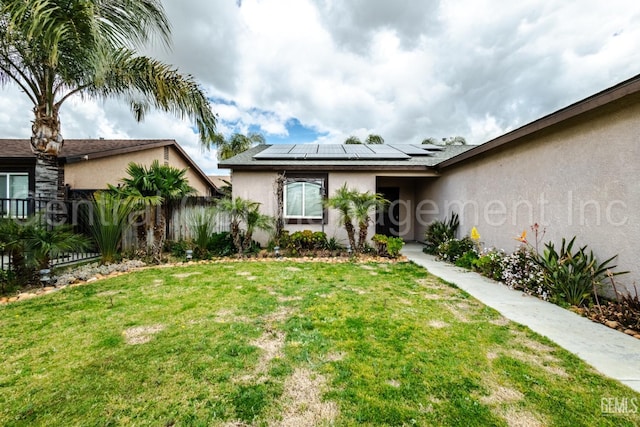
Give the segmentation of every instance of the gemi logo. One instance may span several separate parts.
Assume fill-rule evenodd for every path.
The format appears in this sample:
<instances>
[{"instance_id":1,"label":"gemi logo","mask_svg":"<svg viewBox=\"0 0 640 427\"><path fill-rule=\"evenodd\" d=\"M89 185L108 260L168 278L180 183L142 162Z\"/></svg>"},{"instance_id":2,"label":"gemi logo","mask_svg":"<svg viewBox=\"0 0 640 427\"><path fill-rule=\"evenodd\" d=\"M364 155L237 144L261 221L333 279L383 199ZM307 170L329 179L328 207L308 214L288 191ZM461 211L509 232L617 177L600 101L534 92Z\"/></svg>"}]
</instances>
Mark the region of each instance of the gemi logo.
<instances>
[{"instance_id":1,"label":"gemi logo","mask_svg":"<svg viewBox=\"0 0 640 427\"><path fill-rule=\"evenodd\" d=\"M601 400L601 410L603 414L634 414L638 413L638 398L630 398L624 397L620 398L616 397L602 397Z\"/></svg>"}]
</instances>

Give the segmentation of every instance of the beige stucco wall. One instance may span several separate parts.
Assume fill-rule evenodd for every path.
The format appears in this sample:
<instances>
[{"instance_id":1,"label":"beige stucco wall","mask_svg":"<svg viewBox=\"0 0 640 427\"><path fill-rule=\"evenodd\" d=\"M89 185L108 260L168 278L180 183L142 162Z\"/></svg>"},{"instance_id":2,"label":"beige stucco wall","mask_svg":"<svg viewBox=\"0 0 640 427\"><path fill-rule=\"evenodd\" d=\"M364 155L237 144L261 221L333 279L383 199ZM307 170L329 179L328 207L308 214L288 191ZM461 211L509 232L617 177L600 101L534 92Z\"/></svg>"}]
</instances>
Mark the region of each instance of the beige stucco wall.
<instances>
[{"instance_id":1,"label":"beige stucco wall","mask_svg":"<svg viewBox=\"0 0 640 427\"><path fill-rule=\"evenodd\" d=\"M117 185L123 177L127 176L126 169L130 162L146 165L150 165L155 159L164 165L164 146L115 156L85 160L87 161L65 164L65 183L69 185L74 189L102 189L107 188L107 184ZM189 168L186 175L191 186L195 188L200 196L208 196L208 187L201 175ZM169 147L169 165L182 169L190 166L181 156L174 147Z\"/></svg>"},{"instance_id":2,"label":"beige stucco wall","mask_svg":"<svg viewBox=\"0 0 640 427\"><path fill-rule=\"evenodd\" d=\"M530 227L535 221L546 228L545 242L550 240L559 243L563 237L570 238L576 234L578 245L588 245L601 260L618 253L618 266L632 273L619 277L619 281L627 284L640 283L640 270L637 263L640 258L640 186L637 181L640 171L640 104L626 106L546 134L521 144L510 144L504 149L444 171L443 176L417 192L417 203L423 202L422 211L416 212L416 235L423 236L427 224L435 218L444 218L453 209L461 215L461 234L467 234L473 226L477 226L485 246L502 248L510 252L518 245L514 238L526 229L532 242Z\"/></svg>"},{"instance_id":3,"label":"beige stucco wall","mask_svg":"<svg viewBox=\"0 0 640 427\"><path fill-rule=\"evenodd\" d=\"M240 197L261 203L261 212L268 215L275 216L277 212L275 181L277 177L277 172L265 172L241 171L235 170L231 176L233 192L233 197ZM375 191L376 184L375 175L371 173L339 172L333 172L328 175L328 193L330 198L336 190L346 182L349 187L361 191ZM324 225L324 230L329 238L335 237L343 243L347 244L347 238L344 229L339 223L339 217L336 211L328 208L328 223ZM323 227L319 224L288 224L284 227L291 232L302 230L322 231ZM257 233L255 236L256 240L263 244L267 243L269 236L265 233ZM373 220L369 230L369 237L372 237L375 231Z\"/></svg>"}]
</instances>

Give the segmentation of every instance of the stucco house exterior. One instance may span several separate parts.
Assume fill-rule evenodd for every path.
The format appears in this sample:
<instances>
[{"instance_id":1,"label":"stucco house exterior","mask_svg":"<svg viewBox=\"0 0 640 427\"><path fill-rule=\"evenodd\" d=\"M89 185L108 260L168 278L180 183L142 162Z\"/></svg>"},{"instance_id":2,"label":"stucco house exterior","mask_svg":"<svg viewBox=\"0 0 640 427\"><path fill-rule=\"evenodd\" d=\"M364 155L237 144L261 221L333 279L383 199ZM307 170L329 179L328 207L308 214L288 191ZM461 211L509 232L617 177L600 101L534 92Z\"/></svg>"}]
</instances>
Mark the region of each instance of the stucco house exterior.
<instances>
[{"instance_id":1,"label":"stucco house exterior","mask_svg":"<svg viewBox=\"0 0 640 427\"><path fill-rule=\"evenodd\" d=\"M460 232L465 235L474 226L478 228L485 246L512 250L519 244L514 238L537 222L546 231L543 241L558 241L578 235L577 244L588 245L601 260L617 254L619 269L631 271L618 279L630 290L640 281L640 270L637 266L640 256L640 191L637 178L640 173L640 79L639 75L478 146L455 146L423 156L411 154L403 158L389 159L384 157L324 159L312 156L296 157L295 152L314 151L314 147L293 146L280 148L286 157L263 155L271 146L260 146L220 163L220 167L232 169L233 195L262 202L263 213L274 215L277 207L274 189L276 177L282 173L292 184L298 179L325 183L323 197L329 196L345 182L352 188L383 193L396 205L398 210L377 223L378 231L391 232L409 240L422 241L427 226L435 219L443 219L453 212L460 214ZM286 226L291 230L304 229L325 230L329 236L344 237L335 212L324 212L319 222L316 208L316 219L305 220L304 215ZM385 221L395 223L391 229L386 229Z\"/></svg>"},{"instance_id":2,"label":"stucco house exterior","mask_svg":"<svg viewBox=\"0 0 640 427\"><path fill-rule=\"evenodd\" d=\"M60 180L62 185L72 190L93 191L107 188L107 184L117 185L122 178L127 176L126 171L128 164L132 162L148 166L155 160L181 169L188 168L186 175L191 186L197 190L199 196L209 196L218 194L217 188L206 175L175 140L143 140L67 139L59 159L61 170ZM35 194L35 157L31 151L29 141L25 139L5 139L0 141L0 199L22 199Z\"/></svg>"}]
</instances>

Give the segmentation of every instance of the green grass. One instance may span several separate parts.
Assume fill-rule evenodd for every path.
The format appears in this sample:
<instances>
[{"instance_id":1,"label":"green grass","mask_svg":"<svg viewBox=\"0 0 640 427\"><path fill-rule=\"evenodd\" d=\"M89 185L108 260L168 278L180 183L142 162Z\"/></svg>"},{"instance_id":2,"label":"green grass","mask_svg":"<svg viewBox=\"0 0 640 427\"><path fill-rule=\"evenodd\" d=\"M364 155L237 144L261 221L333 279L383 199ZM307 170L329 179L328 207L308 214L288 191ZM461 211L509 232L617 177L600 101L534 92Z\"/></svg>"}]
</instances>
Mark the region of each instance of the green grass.
<instances>
[{"instance_id":1,"label":"green grass","mask_svg":"<svg viewBox=\"0 0 640 427\"><path fill-rule=\"evenodd\" d=\"M197 426L222 425L238 422L257 425L412 425L508 426L508 420L559 426L609 426L637 425L639 415L602 415L602 398L640 399L640 395L612 380L603 377L574 356L523 327L510 323L460 290L440 281L413 264L338 264L279 262L214 263L210 264L152 269L73 288L0 308L0 425L112 425Z\"/></svg>"}]
</instances>

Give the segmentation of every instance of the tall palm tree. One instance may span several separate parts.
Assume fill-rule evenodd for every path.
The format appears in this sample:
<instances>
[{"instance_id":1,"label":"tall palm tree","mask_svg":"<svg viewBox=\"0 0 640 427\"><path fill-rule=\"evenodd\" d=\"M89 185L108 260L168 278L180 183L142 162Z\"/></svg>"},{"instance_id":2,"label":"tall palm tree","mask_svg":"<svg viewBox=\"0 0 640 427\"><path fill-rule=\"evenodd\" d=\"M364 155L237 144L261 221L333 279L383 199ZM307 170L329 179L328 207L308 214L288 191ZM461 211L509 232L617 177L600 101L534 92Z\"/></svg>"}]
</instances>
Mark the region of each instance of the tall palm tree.
<instances>
[{"instance_id":1,"label":"tall palm tree","mask_svg":"<svg viewBox=\"0 0 640 427\"><path fill-rule=\"evenodd\" d=\"M258 133L249 133L247 136L239 133L235 133L228 139L222 139L217 142L218 150L218 156L219 160L225 160L243 152L255 145L261 144L265 144L265 139L263 135Z\"/></svg>"},{"instance_id":2,"label":"tall palm tree","mask_svg":"<svg viewBox=\"0 0 640 427\"><path fill-rule=\"evenodd\" d=\"M339 216L339 221L345 227L350 245L353 250L357 249L355 237L355 229L353 223L353 218L355 214L354 210L353 199L356 192L348 188L346 183L336 190L333 196L328 199L326 203L328 207L338 210Z\"/></svg>"},{"instance_id":3,"label":"tall palm tree","mask_svg":"<svg viewBox=\"0 0 640 427\"><path fill-rule=\"evenodd\" d=\"M171 66L145 56L137 55L136 50L157 39L167 46L170 42L170 26L160 0L0 0L0 84L16 84L32 102L34 117L30 144L36 157L36 195L44 198L55 199L59 195L57 158L65 142L60 131L59 111L63 103L75 95L96 99L119 98L128 102L136 119L140 122L151 107L193 120L203 145L208 148L220 138L216 133L216 118L204 93L192 76L181 74Z\"/></svg>"}]
</instances>

